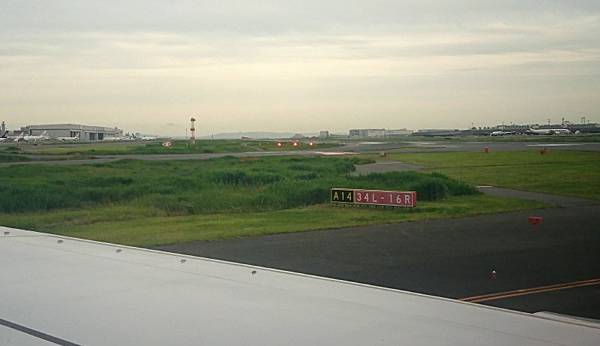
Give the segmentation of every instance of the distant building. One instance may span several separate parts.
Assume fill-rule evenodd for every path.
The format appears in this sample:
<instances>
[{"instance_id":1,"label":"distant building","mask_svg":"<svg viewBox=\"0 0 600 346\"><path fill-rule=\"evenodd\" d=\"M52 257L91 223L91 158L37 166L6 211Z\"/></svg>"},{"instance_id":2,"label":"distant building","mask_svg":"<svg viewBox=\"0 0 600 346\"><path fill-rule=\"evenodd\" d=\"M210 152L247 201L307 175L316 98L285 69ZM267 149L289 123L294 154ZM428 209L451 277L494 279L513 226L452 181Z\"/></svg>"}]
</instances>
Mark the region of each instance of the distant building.
<instances>
[{"instance_id":1,"label":"distant building","mask_svg":"<svg viewBox=\"0 0 600 346\"><path fill-rule=\"evenodd\" d=\"M413 135L420 136L432 137L445 136L443 137L450 136L457 136L462 135L462 131L461 131L457 129L422 129L415 132L414 131Z\"/></svg>"},{"instance_id":2,"label":"distant building","mask_svg":"<svg viewBox=\"0 0 600 346\"><path fill-rule=\"evenodd\" d=\"M30 135L42 135L44 132L50 139L61 137L79 137L80 140L85 141L100 141L107 137L118 137L123 135L122 129L107 127L92 126L73 124L49 124L47 125L30 125L21 128L21 132Z\"/></svg>"},{"instance_id":3,"label":"distant building","mask_svg":"<svg viewBox=\"0 0 600 346\"><path fill-rule=\"evenodd\" d=\"M386 130L385 133L385 137L390 137L407 136L412 134L413 133L411 130L403 129L399 129L395 130Z\"/></svg>"},{"instance_id":4,"label":"distant building","mask_svg":"<svg viewBox=\"0 0 600 346\"><path fill-rule=\"evenodd\" d=\"M329 138L329 131L320 131L319 136L320 139L325 139Z\"/></svg>"},{"instance_id":5,"label":"distant building","mask_svg":"<svg viewBox=\"0 0 600 346\"><path fill-rule=\"evenodd\" d=\"M352 137L358 137L362 138L373 137L385 137L385 129L352 129L350 130L349 131L349 136Z\"/></svg>"}]
</instances>

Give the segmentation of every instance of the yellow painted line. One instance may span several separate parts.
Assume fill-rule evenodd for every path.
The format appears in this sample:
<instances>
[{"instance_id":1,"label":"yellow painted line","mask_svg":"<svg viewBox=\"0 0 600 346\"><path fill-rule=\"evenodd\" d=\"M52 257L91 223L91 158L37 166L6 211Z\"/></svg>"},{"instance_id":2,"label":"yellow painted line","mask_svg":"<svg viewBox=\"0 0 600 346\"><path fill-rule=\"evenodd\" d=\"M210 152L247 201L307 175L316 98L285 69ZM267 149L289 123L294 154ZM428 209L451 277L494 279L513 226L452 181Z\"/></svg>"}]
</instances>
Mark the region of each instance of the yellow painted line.
<instances>
[{"instance_id":1,"label":"yellow painted line","mask_svg":"<svg viewBox=\"0 0 600 346\"><path fill-rule=\"evenodd\" d=\"M522 289L496 293L476 296L459 299L462 301L477 303L482 302L503 299L522 296L533 294L557 291L566 289L596 285L600 285L600 278L594 279L551 285L532 288Z\"/></svg>"}]
</instances>

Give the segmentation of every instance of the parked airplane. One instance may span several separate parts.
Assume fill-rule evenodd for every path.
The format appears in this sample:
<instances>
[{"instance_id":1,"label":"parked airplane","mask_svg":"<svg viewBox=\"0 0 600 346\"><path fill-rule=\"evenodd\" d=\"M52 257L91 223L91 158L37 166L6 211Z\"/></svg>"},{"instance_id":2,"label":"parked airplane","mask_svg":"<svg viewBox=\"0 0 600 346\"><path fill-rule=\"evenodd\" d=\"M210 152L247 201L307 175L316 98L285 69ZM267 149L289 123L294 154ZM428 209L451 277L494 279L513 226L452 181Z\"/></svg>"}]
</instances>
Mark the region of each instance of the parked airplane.
<instances>
[{"instance_id":1,"label":"parked airplane","mask_svg":"<svg viewBox=\"0 0 600 346\"><path fill-rule=\"evenodd\" d=\"M19 142L23 140L24 140L25 135L26 134L22 133L18 136L10 138L15 142Z\"/></svg>"},{"instance_id":2,"label":"parked airplane","mask_svg":"<svg viewBox=\"0 0 600 346\"><path fill-rule=\"evenodd\" d=\"M61 141L78 141L80 140L79 136L74 136L72 137L57 137L56 140Z\"/></svg>"},{"instance_id":3,"label":"parked airplane","mask_svg":"<svg viewBox=\"0 0 600 346\"><path fill-rule=\"evenodd\" d=\"M557 128L555 129L530 129L526 132L529 134L538 135L545 135L566 134L571 134L571 131L568 129Z\"/></svg>"},{"instance_id":4,"label":"parked airplane","mask_svg":"<svg viewBox=\"0 0 600 346\"><path fill-rule=\"evenodd\" d=\"M510 135L514 135L517 133L513 131L495 131L491 133L490 136L501 136Z\"/></svg>"},{"instance_id":5,"label":"parked airplane","mask_svg":"<svg viewBox=\"0 0 600 346\"><path fill-rule=\"evenodd\" d=\"M23 137L17 137L27 142L33 142L44 141L50 139L45 130L41 135L26 135L22 134L21 136ZM18 141L20 140L15 140Z\"/></svg>"},{"instance_id":6,"label":"parked airplane","mask_svg":"<svg viewBox=\"0 0 600 346\"><path fill-rule=\"evenodd\" d=\"M143 141L148 141L157 140L158 138L154 136L147 136L143 135L145 136L137 137L135 138Z\"/></svg>"},{"instance_id":7,"label":"parked airplane","mask_svg":"<svg viewBox=\"0 0 600 346\"><path fill-rule=\"evenodd\" d=\"M104 137L103 141L115 142L116 141L132 141L136 138L129 135L125 135L127 136L108 137Z\"/></svg>"},{"instance_id":8,"label":"parked airplane","mask_svg":"<svg viewBox=\"0 0 600 346\"><path fill-rule=\"evenodd\" d=\"M136 133L132 135L132 136L134 140L151 141L156 140L159 138L155 136L146 135L143 135L139 133Z\"/></svg>"}]
</instances>

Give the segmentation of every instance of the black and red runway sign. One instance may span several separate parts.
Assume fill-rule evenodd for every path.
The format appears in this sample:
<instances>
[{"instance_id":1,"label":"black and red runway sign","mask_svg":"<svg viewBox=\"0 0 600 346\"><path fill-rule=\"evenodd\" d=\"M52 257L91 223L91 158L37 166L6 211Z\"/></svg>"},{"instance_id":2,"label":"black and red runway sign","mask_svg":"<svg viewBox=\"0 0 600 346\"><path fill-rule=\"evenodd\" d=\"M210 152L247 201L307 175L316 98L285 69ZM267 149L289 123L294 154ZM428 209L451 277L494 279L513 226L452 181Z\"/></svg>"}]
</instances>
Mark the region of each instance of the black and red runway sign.
<instances>
[{"instance_id":1,"label":"black and red runway sign","mask_svg":"<svg viewBox=\"0 0 600 346\"><path fill-rule=\"evenodd\" d=\"M388 191L376 190L356 189L334 188L331 191L331 202L334 203L360 205L373 205L380 206L403 207L416 207L417 196L415 191Z\"/></svg>"}]
</instances>

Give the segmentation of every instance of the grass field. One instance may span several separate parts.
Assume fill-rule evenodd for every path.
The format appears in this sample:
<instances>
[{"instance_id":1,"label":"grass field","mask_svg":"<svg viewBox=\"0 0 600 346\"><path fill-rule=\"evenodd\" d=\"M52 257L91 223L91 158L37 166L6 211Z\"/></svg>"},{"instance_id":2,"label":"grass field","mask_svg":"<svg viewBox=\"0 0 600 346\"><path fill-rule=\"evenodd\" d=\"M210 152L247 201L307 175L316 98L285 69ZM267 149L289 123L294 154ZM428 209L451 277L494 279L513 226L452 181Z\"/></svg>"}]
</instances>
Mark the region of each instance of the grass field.
<instances>
[{"instance_id":1,"label":"grass field","mask_svg":"<svg viewBox=\"0 0 600 346\"><path fill-rule=\"evenodd\" d=\"M470 215L536 207L540 204L515 200L492 198L479 195L473 187L437 173L395 172L356 177L349 175L361 159L332 157L323 158L287 157L248 159L227 157L204 161L182 161L150 162L126 160L112 163L75 166L17 166L0 171L0 224L9 226L112 242L147 246L202 239L218 239L242 236L426 219ZM419 195L419 206L413 210L358 209L338 208L324 204L328 200L330 187L347 187L401 190L416 190Z\"/></svg>"},{"instance_id":2,"label":"grass field","mask_svg":"<svg viewBox=\"0 0 600 346\"><path fill-rule=\"evenodd\" d=\"M437 153L415 154L391 154L389 159L412 163L423 166L427 172L439 172L474 185L490 185L524 190L600 199L600 153L594 152L586 152L550 150L543 155L538 151L531 151L476 153Z\"/></svg>"},{"instance_id":3,"label":"grass field","mask_svg":"<svg viewBox=\"0 0 600 346\"><path fill-rule=\"evenodd\" d=\"M315 142L310 146L308 141L300 142L298 146L293 146L291 141L281 141L282 147L277 146L277 142L252 140L245 141L239 140L198 140L195 145L191 145L186 140L172 141L172 147L163 147L161 142L126 142L116 143L112 142L84 143L47 143L35 145L25 144L6 146L0 148L0 152L16 154L45 155L62 155L83 156L106 155L147 154L177 154L222 153L266 151L290 151L320 149L338 146L335 142Z\"/></svg>"},{"instance_id":4,"label":"grass field","mask_svg":"<svg viewBox=\"0 0 600 346\"><path fill-rule=\"evenodd\" d=\"M329 189L336 186L351 187L368 186L372 188L416 190L420 195L420 200L434 200L449 196L476 194L475 190L468 185L438 174L425 174L413 172L396 172L357 177L349 177L359 159L339 158L307 157L245 158L226 157L203 161L182 161L150 162L126 160L111 163L73 166L16 166L0 171L0 212L11 213L94 207L115 203L135 205L160 209L170 215L228 212L241 212L283 209L322 203L329 199Z\"/></svg>"},{"instance_id":5,"label":"grass field","mask_svg":"<svg viewBox=\"0 0 600 346\"><path fill-rule=\"evenodd\" d=\"M170 216L160 209L131 206L109 206L93 209L71 210L57 210L45 213L0 214L0 222L8 226L101 241L145 247L201 240L211 240L303 231L400 222L457 217L546 207L542 203L512 199L496 198L480 195L452 197L436 202L420 202L417 209L352 208L336 207L324 204L291 209L256 212L234 213L219 213L192 215Z\"/></svg>"}]
</instances>

